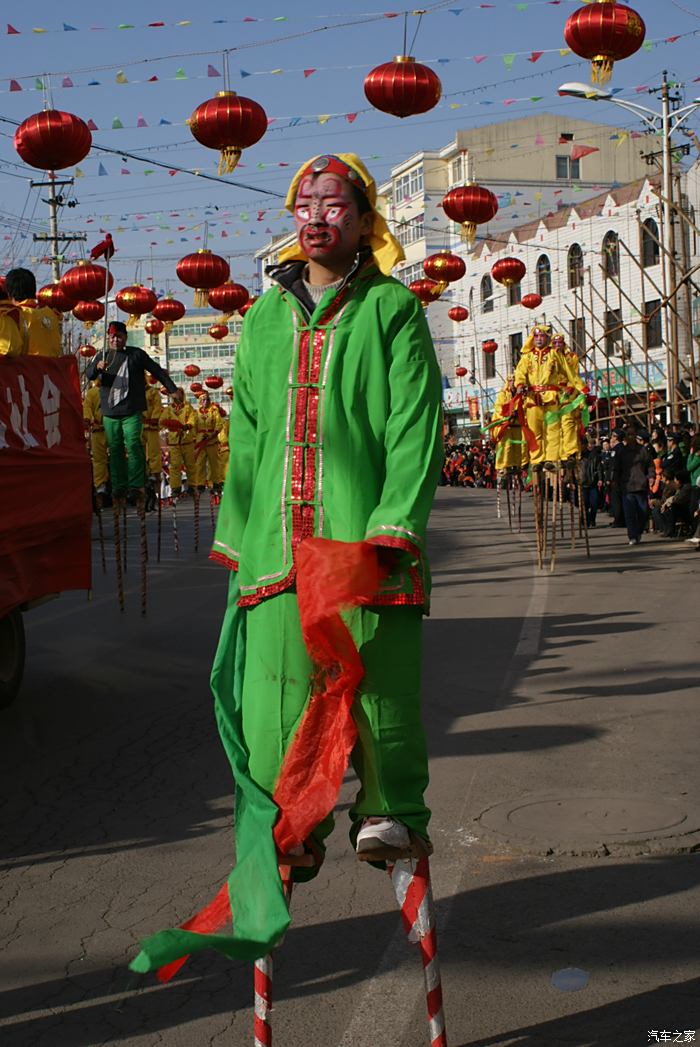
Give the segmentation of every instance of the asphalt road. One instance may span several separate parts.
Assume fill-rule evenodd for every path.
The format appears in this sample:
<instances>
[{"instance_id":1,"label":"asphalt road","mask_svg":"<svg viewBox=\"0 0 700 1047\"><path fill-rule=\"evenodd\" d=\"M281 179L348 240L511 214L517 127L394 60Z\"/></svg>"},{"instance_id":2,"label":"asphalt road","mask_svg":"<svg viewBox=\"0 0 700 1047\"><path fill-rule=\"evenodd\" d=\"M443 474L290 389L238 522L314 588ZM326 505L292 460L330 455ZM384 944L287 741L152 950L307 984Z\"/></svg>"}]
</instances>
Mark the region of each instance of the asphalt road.
<instances>
[{"instance_id":1,"label":"asphalt road","mask_svg":"<svg viewBox=\"0 0 700 1047\"><path fill-rule=\"evenodd\" d=\"M686 543L649 538L629 549L624 532L601 526L591 533L592 558L561 543L555 575L536 570L531 532L513 535L495 516L494 492L440 489L431 523L434 604L425 626L424 709L431 755L432 871L438 911L448 1036L451 1047L640 1046L649 1042L700 1042L700 941L698 711L697 597L700 557ZM4 1047L201 1047L253 1044L251 968L213 956L196 956L167 987L126 971L140 936L184 920L219 889L232 862L231 781L212 717L208 675L225 597L226 572L206 560L209 520L202 519L202 552L192 554L192 519L180 513L181 557L177 558L167 529L162 562L149 567L149 616L140 618L134 531L130 533L126 614L116 608L113 562L101 576L97 542L94 598L72 593L27 615L28 661L24 691L14 707L0 715L3 805L0 970L0 1044ZM276 1047L426 1047L428 1040L419 958L403 937L388 877L356 862L347 841L347 808L357 782L347 778L325 867L315 882L294 892L293 927L276 957L274 1029ZM579 969L577 991L566 991L569 968ZM652 1030L672 1037L649 1041Z\"/></svg>"}]
</instances>

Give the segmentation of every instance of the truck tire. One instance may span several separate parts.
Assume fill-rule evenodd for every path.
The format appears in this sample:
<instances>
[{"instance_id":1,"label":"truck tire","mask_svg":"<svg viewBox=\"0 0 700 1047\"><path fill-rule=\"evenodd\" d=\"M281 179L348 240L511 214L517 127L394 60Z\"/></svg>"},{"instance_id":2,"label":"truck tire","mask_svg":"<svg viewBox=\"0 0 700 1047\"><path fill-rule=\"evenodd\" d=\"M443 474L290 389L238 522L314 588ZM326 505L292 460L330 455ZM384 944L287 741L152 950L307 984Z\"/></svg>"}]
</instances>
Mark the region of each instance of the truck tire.
<instances>
[{"instance_id":1,"label":"truck tire","mask_svg":"<svg viewBox=\"0 0 700 1047\"><path fill-rule=\"evenodd\" d=\"M0 619L0 708L6 708L13 702L19 691L23 676L25 657L25 636L22 615L20 610L16 609Z\"/></svg>"}]
</instances>

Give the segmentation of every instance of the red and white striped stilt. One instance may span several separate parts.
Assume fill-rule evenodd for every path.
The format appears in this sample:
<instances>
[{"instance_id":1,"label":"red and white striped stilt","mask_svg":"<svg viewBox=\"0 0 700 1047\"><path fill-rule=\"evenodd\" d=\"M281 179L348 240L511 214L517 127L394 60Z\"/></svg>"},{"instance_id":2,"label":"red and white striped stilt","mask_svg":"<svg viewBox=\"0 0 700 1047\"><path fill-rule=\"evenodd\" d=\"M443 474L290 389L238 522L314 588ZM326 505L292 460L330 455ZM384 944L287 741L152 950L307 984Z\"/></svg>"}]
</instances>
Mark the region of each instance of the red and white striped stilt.
<instances>
[{"instance_id":1,"label":"red and white striped stilt","mask_svg":"<svg viewBox=\"0 0 700 1047\"><path fill-rule=\"evenodd\" d=\"M400 860L387 866L400 909L402 920L409 942L418 944L421 954L425 986L431 1047L447 1047L440 972L438 957L434 907L430 879L430 869L428 856L417 859Z\"/></svg>"},{"instance_id":2,"label":"red and white striped stilt","mask_svg":"<svg viewBox=\"0 0 700 1047\"><path fill-rule=\"evenodd\" d=\"M272 1028L271 1021L273 973L274 966L271 952L255 962L254 971L254 1047L272 1047ZM291 867L284 865L280 865L279 870L288 904L291 898L292 886L292 876Z\"/></svg>"}]
</instances>

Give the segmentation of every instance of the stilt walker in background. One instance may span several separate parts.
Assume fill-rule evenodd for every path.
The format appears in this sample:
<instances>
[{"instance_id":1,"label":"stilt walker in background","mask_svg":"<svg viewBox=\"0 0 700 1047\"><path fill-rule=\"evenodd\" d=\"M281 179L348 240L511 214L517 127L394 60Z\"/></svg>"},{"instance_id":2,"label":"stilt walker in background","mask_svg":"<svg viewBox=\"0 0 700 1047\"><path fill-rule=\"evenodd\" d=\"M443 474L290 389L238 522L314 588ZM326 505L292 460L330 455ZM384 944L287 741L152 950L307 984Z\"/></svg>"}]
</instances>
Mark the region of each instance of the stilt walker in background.
<instances>
[{"instance_id":1,"label":"stilt walker in background","mask_svg":"<svg viewBox=\"0 0 700 1047\"><path fill-rule=\"evenodd\" d=\"M221 482L219 471L218 435L224 423L217 406L212 404L208 392L203 392L198 396L199 404L196 414L195 445L195 461L197 472L195 483L201 493L208 487L215 494L220 494Z\"/></svg>"},{"instance_id":2,"label":"stilt walker in background","mask_svg":"<svg viewBox=\"0 0 700 1047\"><path fill-rule=\"evenodd\" d=\"M167 965L161 976L170 976L186 954L212 946L228 956L254 960L269 953L285 933L291 918L278 864L290 864L295 881L312 878L321 864L337 796L350 757L361 784L350 814L352 843L360 860L381 863L415 858L428 884L427 758L420 708L421 617L428 605L429 578L425 550L425 530L443 460L440 374L420 302L388 273L404 254L375 207L377 186L353 153L315 157L293 179L286 202L296 221L298 241L269 272L275 284L246 315L236 362L231 428L234 463L224 490L212 557L232 569L228 605L212 675L218 721L236 781L236 866L215 901L181 928L148 938L131 968L143 972ZM233 916L233 934L214 933Z\"/></svg>"},{"instance_id":3,"label":"stilt walker in background","mask_svg":"<svg viewBox=\"0 0 700 1047\"><path fill-rule=\"evenodd\" d=\"M91 382L83 397L83 416L90 439L90 449L92 465L93 486L97 497L101 497L106 492L109 479L108 449L100 403L100 381Z\"/></svg>"},{"instance_id":4,"label":"stilt walker in background","mask_svg":"<svg viewBox=\"0 0 700 1047\"><path fill-rule=\"evenodd\" d=\"M183 466L186 473L188 488L194 492L196 481L196 469L194 447L196 428L196 416L194 410L186 400L183 388L178 387L173 394L171 404L162 411L160 418L161 428L166 429L169 454L171 495L174 501L182 494L183 482Z\"/></svg>"},{"instance_id":5,"label":"stilt walker in background","mask_svg":"<svg viewBox=\"0 0 700 1047\"><path fill-rule=\"evenodd\" d=\"M156 508L156 499L160 497L160 489L162 469L162 455L160 441L160 419L163 409L160 392L155 379L150 375L146 389L146 409L143 414L143 428L142 435L146 460L146 488L145 511L150 512Z\"/></svg>"},{"instance_id":6,"label":"stilt walker in background","mask_svg":"<svg viewBox=\"0 0 700 1047\"><path fill-rule=\"evenodd\" d=\"M553 471L557 470L561 455L561 432L558 415L560 391L568 381L568 373L561 355L551 346L551 326L540 323L534 329L526 343L515 371L514 380L517 394L524 397L527 426L536 435L537 449L530 452L530 462L533 467Z\"/></svg>"}]
</instances>

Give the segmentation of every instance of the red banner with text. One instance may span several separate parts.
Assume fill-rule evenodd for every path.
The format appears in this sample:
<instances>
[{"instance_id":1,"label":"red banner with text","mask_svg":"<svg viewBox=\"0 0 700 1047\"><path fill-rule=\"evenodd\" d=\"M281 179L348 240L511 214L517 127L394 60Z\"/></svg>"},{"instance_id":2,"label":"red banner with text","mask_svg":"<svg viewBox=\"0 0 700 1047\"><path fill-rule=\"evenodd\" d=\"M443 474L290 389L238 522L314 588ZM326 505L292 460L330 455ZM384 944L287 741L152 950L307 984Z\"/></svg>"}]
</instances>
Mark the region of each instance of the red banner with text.
<instances>
[{"instance_id":1,"label":"red banner with text","mask_svg":"<svg viewBox=\"0 0 700 1047\"><path fill-rule=\"evenodd\" d=\"M0 617L24 602L67 589L89 589L91 585L91 471L85 439L77 365L74 357L46 358L37 356L16 358L0 355Z\"/></svg>"}]
</instances>

